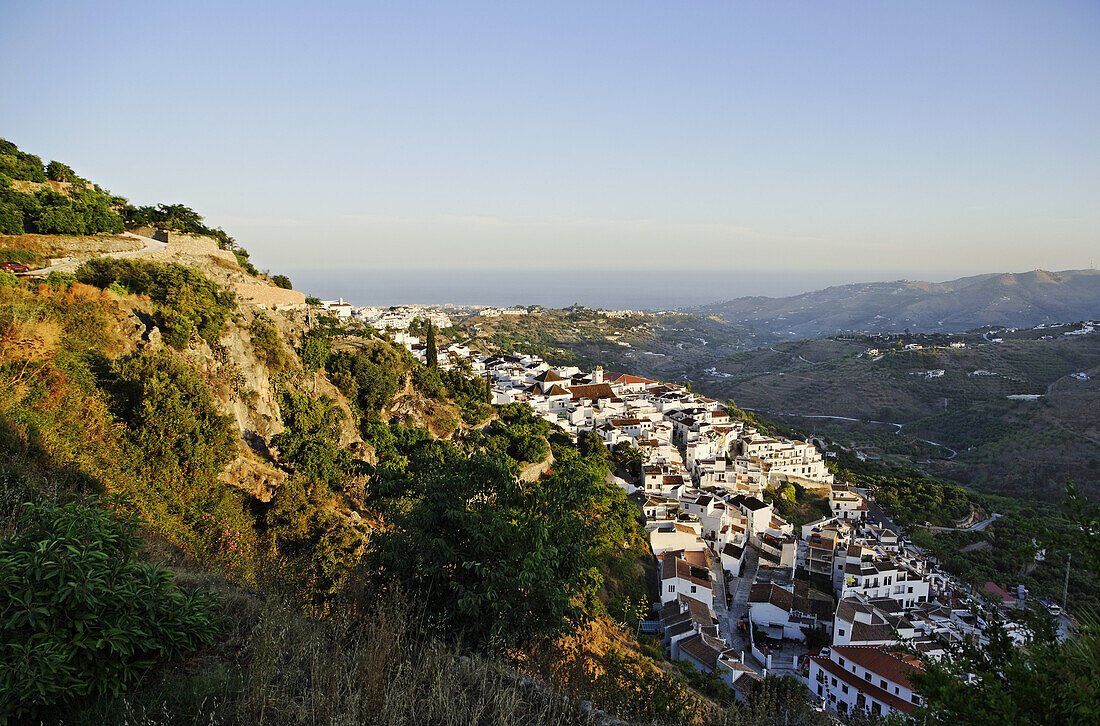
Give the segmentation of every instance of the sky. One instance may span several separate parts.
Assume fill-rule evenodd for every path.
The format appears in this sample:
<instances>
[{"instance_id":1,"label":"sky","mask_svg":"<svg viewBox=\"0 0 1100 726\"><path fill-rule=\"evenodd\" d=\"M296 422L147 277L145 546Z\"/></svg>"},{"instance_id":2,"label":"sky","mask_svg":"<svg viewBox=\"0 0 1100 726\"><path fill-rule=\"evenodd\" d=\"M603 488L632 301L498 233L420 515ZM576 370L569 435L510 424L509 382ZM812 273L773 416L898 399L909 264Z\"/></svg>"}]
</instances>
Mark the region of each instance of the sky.
<instances>
[{"instance_id":1,"label":"sky","mask_svg":"<svg viewBox=\"0 0 1100 726\"><path fill-rule=\"evenodd\" d=\"M32 3L0 0L0 135L47 159L56 159L136 204L181 201L236 237L260 267L280 272L434 269L737 271L861 280L904 277L942 280L979 272L1092 268L1100 244L1100 2L648 2L342 2Z\"/></svg>"}]
</instances>

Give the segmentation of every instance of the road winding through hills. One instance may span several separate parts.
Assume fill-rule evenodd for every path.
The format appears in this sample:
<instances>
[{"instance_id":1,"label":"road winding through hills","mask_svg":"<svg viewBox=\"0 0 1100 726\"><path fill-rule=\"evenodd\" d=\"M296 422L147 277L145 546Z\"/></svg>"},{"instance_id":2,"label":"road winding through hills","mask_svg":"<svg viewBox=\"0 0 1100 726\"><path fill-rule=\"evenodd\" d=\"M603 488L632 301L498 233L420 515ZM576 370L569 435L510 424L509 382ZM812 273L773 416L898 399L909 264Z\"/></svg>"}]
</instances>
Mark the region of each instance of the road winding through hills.
<instances>
[{"instance_id":1,"label":"road winding through hills","mask_svg":"<svg viewBox=\"0 0 1100 726\"><path fill-rule=\"evenodd\" d=\"M786 416L813 419L826 419L894 426L896 429L895 433L900 433L905 424L874 420L862 419L831 415L817 415L797 414L778 412L763 411L759 409L755 409L743 407L746 410L780 416ZM948 459L952 459L956 457L958 452L950 447L941 443L917 437L913 437L918 440L925 443L942 448L949 453Z\"/></svg>"}]
</instances>

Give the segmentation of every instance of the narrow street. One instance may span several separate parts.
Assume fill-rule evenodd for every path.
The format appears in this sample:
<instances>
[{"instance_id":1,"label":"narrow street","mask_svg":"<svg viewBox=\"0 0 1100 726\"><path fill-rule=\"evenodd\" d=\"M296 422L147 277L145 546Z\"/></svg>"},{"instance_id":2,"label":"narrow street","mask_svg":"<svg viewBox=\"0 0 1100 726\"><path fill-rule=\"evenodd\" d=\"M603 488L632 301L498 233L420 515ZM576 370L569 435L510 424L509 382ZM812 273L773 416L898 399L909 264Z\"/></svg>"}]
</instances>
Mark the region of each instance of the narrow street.
<instances>
[{"instance_id":1,"label":"narrow street","mask_svg":"<svg viewBox=\"0 0 1100 726\"><path fill-rule=\"evenodd\" d=\"M748 639L738 632L737 623L740 618L747 615L749 594L759 565L759 560L756 551L749 547L746 551L743 569L743 577L735 578L727 585L723 582L724 587L731 585L734 589L731 606L727 608L723 603L722 612L718 612L721 632L730 646L747 655L750 647Z\"/></svg>"}]
</instances>

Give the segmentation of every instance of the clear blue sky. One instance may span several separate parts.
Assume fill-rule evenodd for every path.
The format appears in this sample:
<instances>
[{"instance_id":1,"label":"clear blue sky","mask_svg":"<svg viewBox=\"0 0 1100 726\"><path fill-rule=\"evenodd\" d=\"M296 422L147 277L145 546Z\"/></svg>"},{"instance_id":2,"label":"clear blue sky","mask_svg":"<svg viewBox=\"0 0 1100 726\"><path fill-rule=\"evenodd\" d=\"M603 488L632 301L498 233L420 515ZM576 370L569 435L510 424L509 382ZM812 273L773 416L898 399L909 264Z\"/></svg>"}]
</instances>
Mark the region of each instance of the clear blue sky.
<instances>
[{"instance_id":1,"label":"clear blue sky","mask_svg":"<svg viewBox=\"0 0 1100 726\"><path fill-rule=\"evenodd\" d=\"M58 159L135 203L184 202L239 238L260 266L276 270L435 267L683 268L852 271L854 279L901 271L944 279L971 272L1088 267L1100 245L1100 2L608 2L166 3L0 2L0 135L47 159Z\"/></svg>"}]
</instances>

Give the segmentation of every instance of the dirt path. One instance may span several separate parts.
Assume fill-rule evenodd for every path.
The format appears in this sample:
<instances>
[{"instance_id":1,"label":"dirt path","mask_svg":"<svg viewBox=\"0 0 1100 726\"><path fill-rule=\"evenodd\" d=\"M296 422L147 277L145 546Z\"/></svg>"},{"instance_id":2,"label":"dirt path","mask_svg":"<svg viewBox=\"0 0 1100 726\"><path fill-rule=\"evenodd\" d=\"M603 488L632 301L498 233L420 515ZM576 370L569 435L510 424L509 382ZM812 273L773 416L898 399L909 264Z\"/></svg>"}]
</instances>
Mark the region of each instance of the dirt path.
<instances>
[{"instance_id":1,"label":"dirt path","mask_svg":"<svg viewBox=\"0 0 1100 726\"><path fill-rule=\"evenodd\" d=\"M142 242L144 247L138 250L105 253L96 256L118 258L144 257L167 248L167 244L147 237L143 237L132 233L124 233L120 235ZM47 276L50 272L70 272L87 260L75 258L66 262L51 266L30 271L21 275L27 277Z\"/></svg>"}]
</instances>

